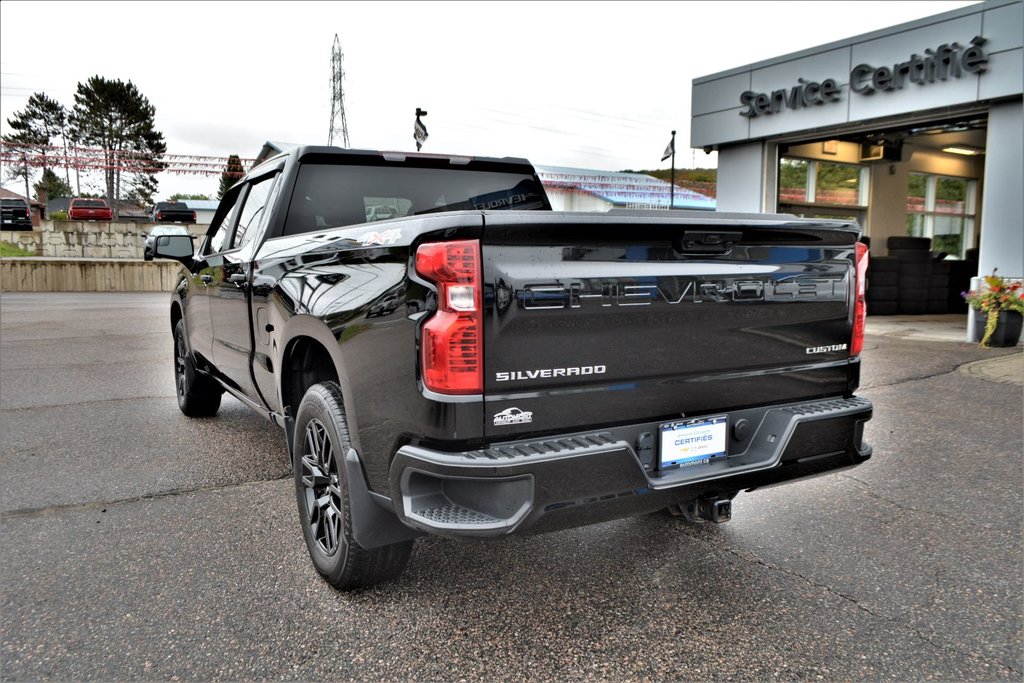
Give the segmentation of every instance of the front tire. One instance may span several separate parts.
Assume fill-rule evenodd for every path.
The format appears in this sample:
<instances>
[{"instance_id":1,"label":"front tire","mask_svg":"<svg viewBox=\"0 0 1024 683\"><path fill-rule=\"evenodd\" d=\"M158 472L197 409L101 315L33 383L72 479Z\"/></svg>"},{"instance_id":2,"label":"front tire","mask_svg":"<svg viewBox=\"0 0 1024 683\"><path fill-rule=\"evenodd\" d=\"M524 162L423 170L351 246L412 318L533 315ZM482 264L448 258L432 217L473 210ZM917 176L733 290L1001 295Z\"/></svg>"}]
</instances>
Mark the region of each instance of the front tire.
<instances>
[{"instance_id":1,"label":"front tire","mask_svg":"<svg viewBox=\"0 0 1024 683\"><path fill-rule=\"evenodd\" d=\"M413 540L369 549L361 547L353 536L350 504L343 460L350 447L347 423L340 387L332 381L313 385L306 393L297 410L292 460L299 517L309 555L315 567L328 583L341 591L368 587L397 578L404 571L411 553Z\"/></svg>"},{"instance_id":2,"label":"front tire","mask_svg":"<svg viewBox=\"0 0 1024 683\"><path fill-rule=\"evenodd\" d=\"M182 413L190 417L211 417L217 414L221 402L222 390L211 378L197 372L192 358L185 341L184 322L180 320L176 323L174 332L175 380L178 405Z\"/></svg>"}]
</instances>

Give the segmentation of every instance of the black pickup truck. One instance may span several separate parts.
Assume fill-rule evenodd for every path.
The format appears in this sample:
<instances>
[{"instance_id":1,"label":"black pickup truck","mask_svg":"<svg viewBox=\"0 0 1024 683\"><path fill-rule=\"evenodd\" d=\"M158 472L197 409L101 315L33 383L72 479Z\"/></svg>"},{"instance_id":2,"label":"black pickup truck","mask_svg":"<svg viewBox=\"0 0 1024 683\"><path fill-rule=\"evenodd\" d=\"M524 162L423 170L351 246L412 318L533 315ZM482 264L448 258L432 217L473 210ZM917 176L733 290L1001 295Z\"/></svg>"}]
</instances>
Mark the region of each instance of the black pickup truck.
<instances>
[{"instance_id":1,"label":"black pickup truck","mask_svg":"<svg viewBox=\"0 0 1024 683\"><path fill-rule=\"evenodd\" d=\"M301 526L314 566L334 586L348 590L394 578L405 568L416 535L489 536L553 530L662 510L686 520L726 521L738 492L858 465L872 454L862 437L873 406L854 394L859 382L867 253L856 224L785 216L673 212L555 213L528 161L353 151L301 146L256 167L226 194L198 250L186 234L156 237L155 255L184 265L170 305L179 407L188 416L213 416L225 391L282 427L289 447Z\"/></svg>"},{"instance_id":2,"label":"black pickup truck","mask_svg":"<svg viewBox=\"0 0 1024 683\"><path fill-rule=\"evenodd\" d=\"M152 208L150 214L150 220L155 223L196 223L197 217L196 212L188 208L186 204L182 202L158 202Z\"/></svg>"},{"instance_id":3,"label":"black pickup truck","mask_svg":"<svg viewBox=\"0 0 1024 683\"><path fill-rule=\"evenodd\" d=\"M4 198L0 200L0 224L5 229L10 229L14 230L23 229L32 229L31 214L28 204L24 199L16 198Z\"/></svg>"}]
</instances>

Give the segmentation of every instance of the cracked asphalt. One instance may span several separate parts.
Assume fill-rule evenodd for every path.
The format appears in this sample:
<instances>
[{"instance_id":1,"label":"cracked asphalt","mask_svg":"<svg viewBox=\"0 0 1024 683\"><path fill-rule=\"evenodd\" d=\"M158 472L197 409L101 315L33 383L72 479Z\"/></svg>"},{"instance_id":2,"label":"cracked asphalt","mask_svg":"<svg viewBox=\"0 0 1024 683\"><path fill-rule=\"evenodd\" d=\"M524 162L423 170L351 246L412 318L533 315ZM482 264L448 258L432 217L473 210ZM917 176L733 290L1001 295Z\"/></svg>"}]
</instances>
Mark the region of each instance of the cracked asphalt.
<instances>
[{"instance_id":1,"label":"cracked asphalt","mask_svg":"<svg viewBox=\"0 0 1024 683\"><path fill-rule=\"evenodd\" d=\"M866 433L876 455L859 469L739 496L728 525L687 525L656 515L545 535L490 541L419 540L409 569L400 582L353 594L336 593L320 580L308 562L298 527L282 436L267 422L228 399L215 420L183 418L175 403L165 294L5 294L0 297L0 621L0 677L4 680L244 679L435 680L838 680L1022 680L1022 571L1022 389L1016 382L993 381L969 362L1021 354L1020 349L983 351L970 344L873 336L869 318L861 393L876 405Z\"/></svg>"}]
</instances>

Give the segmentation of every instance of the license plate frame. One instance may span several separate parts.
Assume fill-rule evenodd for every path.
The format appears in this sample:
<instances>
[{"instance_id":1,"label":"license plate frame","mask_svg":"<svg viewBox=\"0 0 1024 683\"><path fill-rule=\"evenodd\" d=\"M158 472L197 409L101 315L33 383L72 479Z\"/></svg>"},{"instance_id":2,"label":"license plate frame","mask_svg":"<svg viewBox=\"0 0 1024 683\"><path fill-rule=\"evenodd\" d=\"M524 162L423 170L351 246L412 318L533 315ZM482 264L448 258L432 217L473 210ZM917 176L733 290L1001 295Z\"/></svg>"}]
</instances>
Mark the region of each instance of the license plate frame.
<instances>
[{"instance_id":1,"label":"license plate frame","mask_svg":"<svg viewBox=\"0 0 1024 683\"><path fill-rule=\"evenodd\" d=\"M726 457L728 448L728 415L714 415L698 418L678 420L660 424L659 429L658 454L658 468L664 470L706 465L715 460Z\"/></svg>"}]
</instances>

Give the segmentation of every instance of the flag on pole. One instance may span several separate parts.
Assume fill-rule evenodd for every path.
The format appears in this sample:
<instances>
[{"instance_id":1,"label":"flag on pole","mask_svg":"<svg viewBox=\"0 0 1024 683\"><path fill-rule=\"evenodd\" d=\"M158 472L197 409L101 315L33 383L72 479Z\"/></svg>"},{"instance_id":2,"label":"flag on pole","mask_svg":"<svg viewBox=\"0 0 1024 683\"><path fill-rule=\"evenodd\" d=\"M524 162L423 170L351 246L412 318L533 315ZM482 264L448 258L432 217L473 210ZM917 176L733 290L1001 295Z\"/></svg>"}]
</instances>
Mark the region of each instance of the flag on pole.
<instances>
[{"instance_id":1,"label":"flag on pole","mask_svg":"<svg viewBox=\"0 0 1024 683\"><path fill-rule=\"evenodd\" d=\"M665 150L661 159L663 161L671 157L674 153L674 135Z\"/></svg>"},{"instance_id":2,"label":"flag on pole","mask_svg":"<svg viewBox=\"0 0 1024 683\"><path fill-rule=\"evenodd\" d=\"M421 113L425 115L427 112L422 112L418 108L414 126L414 137L418 151L421 149L422 145L428 138L428 132L426 127L420 118Z\"/></svg>"}]
</instances>

